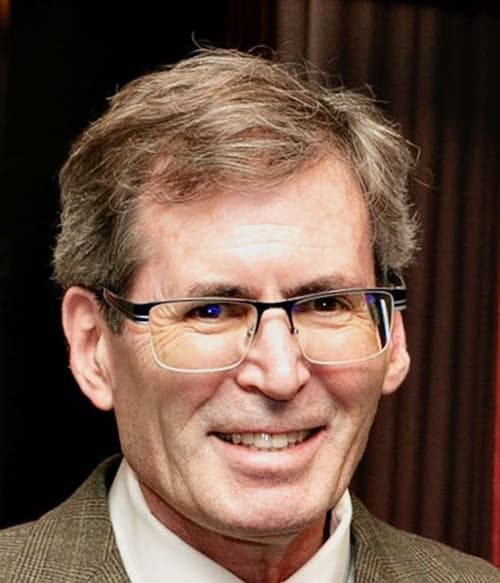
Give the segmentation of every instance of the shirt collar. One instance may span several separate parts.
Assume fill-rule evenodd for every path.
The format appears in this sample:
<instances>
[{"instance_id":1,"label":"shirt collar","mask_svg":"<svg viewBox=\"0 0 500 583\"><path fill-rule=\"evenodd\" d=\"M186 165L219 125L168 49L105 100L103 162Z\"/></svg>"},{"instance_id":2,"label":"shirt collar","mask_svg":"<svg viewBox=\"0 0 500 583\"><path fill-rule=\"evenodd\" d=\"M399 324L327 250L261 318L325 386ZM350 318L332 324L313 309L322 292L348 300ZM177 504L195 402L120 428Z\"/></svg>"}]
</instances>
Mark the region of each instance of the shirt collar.
<instances>
[{"instance_id":1,"label":"shirt collar","mask_svg":"<svg viewBox=\"0 0 500 583\"><path fill-rule=\"evenodd\" d=\"M109 496L109 507L111 520L118 548L126 571L132 583L163 583L170 580L182 583L201 581L208 583L236 583L242 581L223 567L187 544L157 520L149 510L133 471L124 458L113 482ZM305 565L285 581L289 583L309 583L313 580L317 583L351 583L352 577L350 539L350 526L352 515L352 503L347 490L334 509L330 526L330 537Z\"/></svg>"}]
</instances>

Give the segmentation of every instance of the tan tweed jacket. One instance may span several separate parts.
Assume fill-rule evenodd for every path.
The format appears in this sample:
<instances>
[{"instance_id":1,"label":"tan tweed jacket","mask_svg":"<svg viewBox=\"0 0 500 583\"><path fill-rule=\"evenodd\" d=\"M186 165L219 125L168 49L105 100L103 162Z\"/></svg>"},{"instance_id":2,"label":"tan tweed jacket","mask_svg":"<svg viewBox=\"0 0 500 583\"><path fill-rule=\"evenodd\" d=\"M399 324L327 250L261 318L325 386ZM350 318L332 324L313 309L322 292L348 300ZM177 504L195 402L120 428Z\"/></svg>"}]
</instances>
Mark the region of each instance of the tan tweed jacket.
<instances>
[{"instance_id":1,"label":"tan tweed jacket","mask_svg":"<svg viewBox=\"0 0 500 583\"><path fill-rule=\"evenodd\" d=\"M119 456L102 463L85 483L64 503L34 522L0 531L0 583L71 583L75 582L110 583L129 583L117 549L107 509L107 493L119 463ZM460 553L440 544L394 529L371 516L358 500L354 499L354 512L352 529L355 558L355 583L430 582L448 583L457 582L500 582L500 571L483 561Z\"/></svg>"}]
</instances>

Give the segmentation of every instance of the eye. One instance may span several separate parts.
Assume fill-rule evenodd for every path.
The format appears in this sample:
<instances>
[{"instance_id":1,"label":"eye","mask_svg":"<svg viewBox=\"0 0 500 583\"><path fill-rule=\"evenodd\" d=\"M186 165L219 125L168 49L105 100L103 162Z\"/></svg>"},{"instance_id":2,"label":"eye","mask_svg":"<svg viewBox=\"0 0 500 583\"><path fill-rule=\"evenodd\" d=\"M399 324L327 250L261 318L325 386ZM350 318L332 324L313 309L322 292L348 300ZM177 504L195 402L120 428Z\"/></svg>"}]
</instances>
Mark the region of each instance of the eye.
<instances>
[{"instance_id":1,"label":"eye","mask_svg":"<svg viewBox=\"0 0 500 583\"><path fill-rule=\"evenodd\" d=\"M323 313L324 314L329 314L350 311L352 310L352 305L348 298L344 296L332 295L328 295L308 300L302 301L296 304L293 309L293 312L297 314L310 315Z\"/></svg>"},{"instance_id":2,"label":"eye","mask_svg":"<svg viewBox=\"0 0 500 583\"><path fill-rule=\"evenodd\" d=\"M242 319L246 318L251 308L247 304L215 302L213 303L205 303L192 305L184 314L184 318L195 320L212 321L226 321L236 319Z\"/></svg>"},{"instance_id":3,"label":"eye","mask_svg":"<svg viewBox=\"0 0 500 583\"><path fill-rule=\"evenodd\" d=\"M223 316L224 307L223 305L214 303L216 304L207 304L201 305L191 310L188 315L192 317L204 319L218 319L222 314Z\"/></svg>"},{"instance_id":4,"label":"eye","mask_svg":"<svg viewBox=\"0 0 500 583\"><path fill-rule=\"evenodd\" d=\"M348 310L351 308L350 304L346 298L341 296L324 296L311 301L311 309L318 312L331 312L343 310Z\"/></svg>"}]
</instances>

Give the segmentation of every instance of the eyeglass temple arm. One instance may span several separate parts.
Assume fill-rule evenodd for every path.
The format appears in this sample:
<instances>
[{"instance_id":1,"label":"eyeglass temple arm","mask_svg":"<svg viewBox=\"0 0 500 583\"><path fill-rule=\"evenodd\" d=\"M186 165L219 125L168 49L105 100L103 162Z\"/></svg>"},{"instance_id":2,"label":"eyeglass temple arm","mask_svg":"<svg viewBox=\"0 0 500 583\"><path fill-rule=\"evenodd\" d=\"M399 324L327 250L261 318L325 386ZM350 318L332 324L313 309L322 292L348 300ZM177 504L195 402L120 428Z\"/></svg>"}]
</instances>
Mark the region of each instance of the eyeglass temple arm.
<instances>
[{"instance_id":1,"label":"eyeglass temple arm","mask_svg":"<svg viewBox=\"0 0 500 583\"><path fill-rule=\"evenodd\" d=\"M388 277L391 286L387 288L393 297L394 303L394 308L398 310L403 310L407 308L407 288L403 277L396 273L391 272Z\"/></svg>"},{"instance_id":2,"label":"eyeglass temple arm","mask_svg":"<svg viewBox=\"0 0 500 583\"><path fill-rule=\"evenodd\" d=\"M146 324L149 320L149 309L156 304L153 303L149 304L135 304L115 294L107 289L103 289L98 291L98 297L110 306L114 308L123 315L136 322Z\"/></svg>"}]
</instances>

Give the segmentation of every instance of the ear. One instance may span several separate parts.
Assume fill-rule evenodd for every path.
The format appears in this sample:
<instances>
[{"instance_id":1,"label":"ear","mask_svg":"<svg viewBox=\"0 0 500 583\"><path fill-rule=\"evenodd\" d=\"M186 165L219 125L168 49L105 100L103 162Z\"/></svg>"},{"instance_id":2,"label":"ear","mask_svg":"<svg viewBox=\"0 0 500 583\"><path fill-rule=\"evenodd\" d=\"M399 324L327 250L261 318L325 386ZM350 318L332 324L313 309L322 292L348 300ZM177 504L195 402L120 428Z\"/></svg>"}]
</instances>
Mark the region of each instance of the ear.
<instances>
[{"instance_id":1,"label":"ear","mask_svg":"<svg viewBox=\"0 0 500 583\"><path fill-rule=\"evenodd\" d=\"M403 320L401 312L397 311L395 315L391 339L388 367L382 388L382 394L387 395L396 391L405 379L409 370L410 364L410 357L407 350L406 343L406 338Z\"/></svg>"},{"instance_id":2,"label":"ear","mask_svg":"<svg viewBox=\"0 0 500 583\"><path fill-rule=\"evenodd\" d=\"M62 305L62 320L64 332L69 346L69 352L70 368L82 391L98 409L109 410L113 407L113 395L111 377L109 373L107 354L108 347L107 338L107 326L103 319L96 299L93 293L83 288L75 286L68 289L64 297Z\"/></svg>"}]
</instances>

